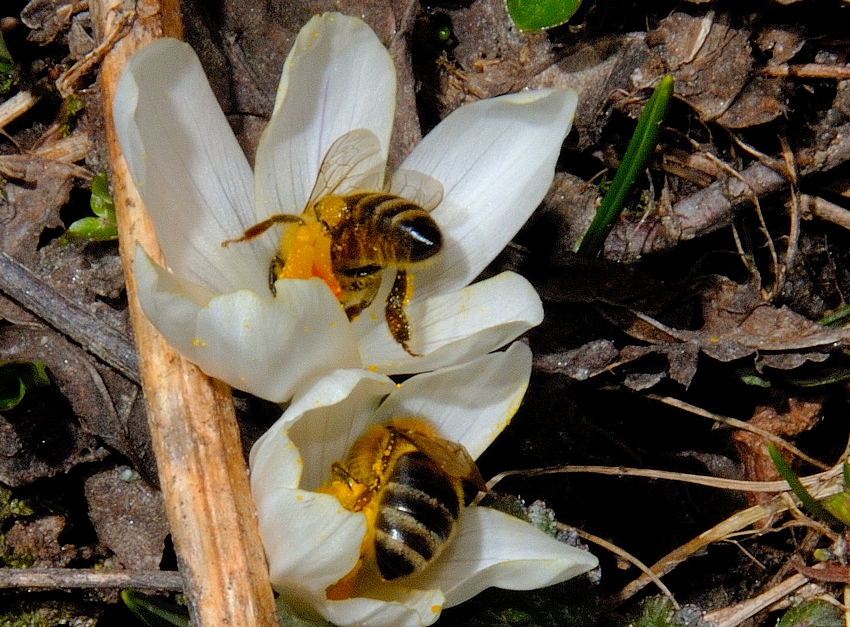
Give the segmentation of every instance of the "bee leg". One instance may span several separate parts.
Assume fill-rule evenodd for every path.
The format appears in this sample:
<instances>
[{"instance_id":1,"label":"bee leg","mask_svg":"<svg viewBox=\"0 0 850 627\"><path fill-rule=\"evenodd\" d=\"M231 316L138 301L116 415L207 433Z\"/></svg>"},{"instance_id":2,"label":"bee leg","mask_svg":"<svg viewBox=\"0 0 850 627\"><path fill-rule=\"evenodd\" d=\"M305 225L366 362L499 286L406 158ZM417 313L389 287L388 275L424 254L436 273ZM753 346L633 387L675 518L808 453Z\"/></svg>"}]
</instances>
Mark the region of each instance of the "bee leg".
<instances>
[{"instance_id":1,"label":"bee leg","mask_svg":"<svg viewBox=\"0 0 850 627\"><path fill-rule=\"evenodd\" d=\"M331 470L332 479L341 481L347 484L351 489L357 482L346 468L339 462L333 462Z\"/></svg>"},{"instance_id":2,"label":"bee leg","mask_svg":"<svg viewBox=\"0 0 850 627\"><path fill-rule=\"evenodd\" d=\"M344 507L350 511L361 511L374 497L380 487L380 481L371 485L365 485L361 483L339 462L333 462L331 470L331 476L333 481L338 481L346 484L352 496L342 501ZM338 500L341 497L337 495Z\"/></svg>"},{"instance_id":3,"label":"bee leg","mask_svg":"<svg viewBox=\"0 0 850 627\"><path fill-rule=\"evenodd\" d=\"M390 332L393 337L410 356L421 356L412 351L408 345L410 338L410 326L404 308L408 301L412 290L411 280L405 270L397 270L395 280L386 300L385 315Z\"/></svg>"},{"instance_id":4,"label":"bee leg","mask_svg":"<svg viewBox=\"0 0 850 627\"><path fill-rule=\"evenodd\" d=\"M229 244L238 242L249 241L261 235L274 225L282 223L293 223L304 224L303 219L299 216L291 214L274 214L267 219L252 226L245 231L240 237L223 241L221 245L225 249Z\"/></svg>"},{"instance_id":5,"label":"bee leg","mask_svg":"<svg viewBox=\"0 0 850 627\"><path fill-rule=\"evenodd\" d=\"M336 274L344 295L340 298L346 313L350 321L356 319L360 313L371 305L380 287L382 277L381 266L367 266L341 270Z\"/></svg>"},{"instance_id":6,"label":"bee leg","mask_svg":"<svg viewBox=\"0 0 850 627\"><path fill-rule=\"evenodd\" d=\"M277 281L283 270L285 262L279 255L275 255L272 260L269 266L268 281L269 288L273 296L276 296L275 282Z\"/></svg>"}]
</instances>

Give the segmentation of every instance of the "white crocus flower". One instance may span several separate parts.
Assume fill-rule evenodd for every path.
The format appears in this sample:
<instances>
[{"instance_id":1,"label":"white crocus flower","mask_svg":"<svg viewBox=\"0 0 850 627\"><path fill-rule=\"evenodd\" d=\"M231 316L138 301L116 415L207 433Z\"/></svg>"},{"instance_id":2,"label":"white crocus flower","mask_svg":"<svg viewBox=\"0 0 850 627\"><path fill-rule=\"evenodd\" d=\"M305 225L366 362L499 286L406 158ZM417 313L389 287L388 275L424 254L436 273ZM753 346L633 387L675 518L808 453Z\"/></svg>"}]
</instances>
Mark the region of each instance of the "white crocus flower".
<instances>
[{"instance_id":1,"label":"white crocus flower","mask_svg":"<svg viewBox=\"0 0 850 627\"><path fill-rule=\"evenodd\" d=\"M444 235L442 251L426 268L415 270L415 290L408 308L412 349L422 356L412 357L390 335L383 313L383 292L351 325L328 287L318 279L277 281L275 298L268 287L269 264L277 249L281 228L273 228L254 240L221 246L274 213L302 214L323 160L334 141L356 128L371 131L380 143L378 158L385 165L395 109L396 78L390 56L371 29L359 19L331 13L313 18L299 34L284 68L272 117L261 139L253 173L209 86L196 55L188 45L172 39L157 40L131 58L119 82L113 106L114 123L128 166L151 216L169 269L160 268L143 253L135 261L139 298L147 316L173 346L208 374L269 400L284 401L309 380L338 368L365 367L387 374L422 372L471 359L504 345L542 320L542 306L528 281L511 272L469 285L515 234L542 199L551 182L563 138L569 130L576 105L575 92L560 90L526 92L473 103L452 113L414 149L401 167L435 178L443 186L443 199L431 213ZM382 169L377 178L354 172L336 192L344 194L384 178ZM393 179L387 187L404 195L405 181Z\"/></svg>"},{"instance_id":2,"label":"white crocus flower","mask_svg":"<svg viewBox=\"0 0 850 627\"><path fill-rule=\"evenodd\" d=\"M531 354L526 345L515 343L504 352L491 353L461 365L411 377L400 385L377 373L360 370L340 370L318 380L297 395L279 421L254 445L251 454L251 483L272 582L284 602L341 626L419 626L434 623L442 609L461 603L487 588L532 589L557 583L595 568L598 560L588 552L560 543L527 523L496 510L479 506L463 508L456 533L442 553L420 574L392 582L376 581L359 588L358 597L329 601L325 593L356 566L366 531L366 516L343 509L336 497L315 490L329 480L332 462L342 460L353 442L369 427L399 416L423 418L445 438L463 445L476 459L505 427L521 402L531 371Z\"/></svg>"}]
</instances>

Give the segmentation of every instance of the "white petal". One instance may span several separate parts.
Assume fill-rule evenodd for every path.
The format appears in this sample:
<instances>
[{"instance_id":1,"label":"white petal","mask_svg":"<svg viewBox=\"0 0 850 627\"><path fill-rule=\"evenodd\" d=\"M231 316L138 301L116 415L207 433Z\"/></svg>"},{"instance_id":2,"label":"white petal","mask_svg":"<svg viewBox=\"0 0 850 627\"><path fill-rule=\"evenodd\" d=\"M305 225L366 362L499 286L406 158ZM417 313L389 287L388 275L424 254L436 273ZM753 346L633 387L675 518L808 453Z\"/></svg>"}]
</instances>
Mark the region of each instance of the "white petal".
<instances>
[{"instance_id":1,"label":"white petal","mask_svg":"<svg viewBox=\"0 0 850 627\"><path fill-rule=\"evenodd\" d=\"M409 590L394 601L389 601L366 598L355 598L343 601L327 601L318 604L318 609L326 620L340 627L421 627L433 624L439 618L444 602L444 595L438 590Z\"/></svg>"},{"instance_id":2,"label":"white petal","mask_svg":"<svg viewBox=\"0 0 850 627\"><path fill-rule=\"evenodd\" d=\"M160 243L169 265L179 276L219 292L235 291L240 288L261 289L266 281L269 254L259 241L221 248L222 240L236 237L255 222L253 203L253 174L212 92L194 51L185 43L172 39L158 39L132 57L121 75L113 104L113 115L116 131L131 173L154 223Z\"/></svg>"},{"instance_id":3,"label":"white petal","mask_svg":"<svg viewBox=\"0 0 850 627\"><path fill-rule=\"evenodd\" d=\"M350 130L361 128L372 130L381 141L382 161L386 161L395 108L396 73L389 54L372 30L361 20L336 13L327 13L310 20L301 30L284 66L273 116L262 137L256 159L256 190L258 215L261 219L270 213L301 213L313 187L321 163L332 143Z\"/></svg>"},{"instance_id":4,"label":"white petal","mask_svg":"<svg viewBox=\"0 0 850 627\"><path fill-rule=\"evenodd\" d=\"M335 369L359 365L356 341L343 311L333 294L321 280L281 280L276 283L277 297L264 298L247 289L214 297L206 304L197 301L199 289L160 268L142 251L136 257L136 274L140 301L146 315L170 344L207 374L220 379L237 388L275 402L284 402L310 380Z\"/></svg>"},{"instance_id":5,"label":"white petal","mask_svg":"<svg viewBox=\"0 0 850 627\"><path fill-rule=\"evenodd\" d=\"M406 310L410 322L411 348L422 356L410 356L392 337L382 314L384 304L373 305L353 323L354 331L360 339L360 352L364 365L389 375L427 371L470 360L503 346L542 321L543 317L542 304L535 290L526 279L512 272L505 272L497 276L474 284L464 289L430 298L423 301L415 300ZM417 273L416 286L420 282Z\"/></svg>"},{"instance_id":6,"label":"white petal","mask_svg":"<svg viewBox=\"0 0 850 627\"><path fill-rule=\"evenodd\" d=\"M372 413L384 397L396 388L396 384L384 375L363 370L340 370L313 382L295 398L279 422L283 425L289 424L288 431L289 436L297 446L304 464L304 473L299 486L305 489L315 489L330 478L331 465L343 458L353 443L375 420Z\"/></svg>"},{"instance_id":7,"label":"white petal","mask_svg":"<svg viewBox=\"0 0 850 627\"><path fill-rule=\"evenodd\" d=\"M507 425L521 403L530 378L532 357L530 349L522 343L514 343L504 352L489 354L463 365L414 376L404 382L397 391L393 392L379 408L375 416L376 421L385 421L394 416L426 417L442 437L463 445L474 459L480 455Z\"/></svg>"},{"instance_id":8,"label":"white petal","mask_svg":"<svg viewBox=\"0 0 850 627\"><path fill-rule=\"evenodd\" d=\"M360 547L366 532L365 515L344 510L334 496L299 490L281 490L265 494L256 503L260 533L268 561L272 585L277 589L295 595L302 591L312 595L324 595L324 590L352 570L359 558Z\"/></svg>"},{"instance_id":9,"label":"white petal","mask_svg":"<svg viewBox=\"0 0 850 627\"><path fill-rule=\"evenodd\" d=\"M421 297L467 285L507 244L541 202L553 179L555 166L563 140L570 128L577 102L577 94L571 90L543 90L508 95L463 106L452 113L427 135L401 166L427 174L444 184L444 201L431 213L443 232L443 249L434 262L417 273L422 287Z\"/></svg>"},{"instance_id":10,"label":"white petal","mask_svg":"<svg viewBox=\"0 0 850 627\"><path fill-rule=\"evenodd\" d=\"M588 552L562 543L547 535L530 524L496 510L485 507L472 507L466 509L460 519L458 531L450 547L427 571L426 586L439 586L446 594L445 608L460 604L489 587L517 590L535 589L559 583L595 568L598 564L597 558Z\"/></svg>"},{"instance_id":11,"label":"white petal","mask_svg":"<svg viewBox=\"0 0 850 627\"><path fill-rule=\"evenodd\" d=\"M287 490L297 489L300 485L303 463L300 452L286 430L281 428L283 421L279 420L254 443L250 455L250 467L251 489L255 501L259 502L271 494Z\"/></svg>"}]
</instances>

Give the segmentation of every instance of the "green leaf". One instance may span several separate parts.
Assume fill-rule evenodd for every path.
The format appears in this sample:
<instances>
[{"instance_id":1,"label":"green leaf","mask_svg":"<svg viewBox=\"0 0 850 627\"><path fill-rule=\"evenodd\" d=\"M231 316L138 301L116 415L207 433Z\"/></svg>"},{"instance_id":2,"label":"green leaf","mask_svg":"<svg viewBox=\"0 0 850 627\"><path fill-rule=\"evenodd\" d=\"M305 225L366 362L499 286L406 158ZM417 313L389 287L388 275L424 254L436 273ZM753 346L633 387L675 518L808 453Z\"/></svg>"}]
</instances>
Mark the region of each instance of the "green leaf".
<instances>
[{"instance_id":1,"label":"green leaf","mask_svg":"<svg viewBox=\"0 0 850 627\"><path fill-rule=\"evenodd\" d=\"M88 217L82 218L72 223L60 239L60 244L67 244L73 241L108 241L116 239L118 235L114 203L108 188L108 179L105 171L92 178L90 206L96 217Z\"/></svg>"},{"instance_id":2,"label":"green leaf","mask_svg":"<svg viewBox=\"0 0 850 627\"><path fill-rule=\"evenodd\" d=\"M331 624L317 616L303 616L294 606L290 605L282 598L278 598L276 602L278 623L282 627L334 627Z\"/></svg>"},{"instance_id":3,"label":"green leaf","mask_svg":"<svg viewBox=\"0 0 850 627\"><path fill-rule=\"evenodd\" d=\"M641 604L639 616L633 621L629 623L629 627L709 627L709 624L701 619L702 612L698 607L691 605L686 605L677 610L667 597L657 596L648 598Z\"/></svg>"},{"instance_id":4,"label":"green leaf","mask_svg":"<svg viewBox=\"0 0 850 627\"><path fill-rule=\"evenodd\" d=\"M10 91L13 86L18 82L18 76L14 62L3 38L1 30L0 32L0 95L4 95Z\"/></svg>"},{"instance_id":5,"label":"green leaf","mask_svg":"<svg viewBox=\"0 0 850 627\"><path fill-rule=\"evenodd\" d=\"M29 389L49 386L50 382L45 366L42 362L32 362L20 360L11 360L7 361L0 361L0 411L12 409L20 403Z\"/></svg>"},{"instance_id":6,"label":"green leaf","mask_svg":"<svg viewBox=\"0 0 850 627\"><path fill-rule=\"evenodd\" d=\"M772 442L768 442L768 451L771 458L779 473L788 484L793 492L800 500L803 505L811 514L827 524L835 524L841 522L838 518L813 497L803 485L797 476L786 463Z\"/></svg>"},{"instance_id":7,"label":"green leaf","mask_svg":"<svg viewBox=\"0 0 850 627\"><path fill-rule=\"evenodd\" d=\"M581 0L506 0L507 11L515 24L521 31L531 31L552 28L563 24L571 18L581 5Z\"/></svg>"},{"instance_id":8,"label":"green leaf","mask_svg":"<svg viewBox=\"0 0 850 627\"><path fill-rule=\"evenodd\" d=\"M121 599L136 618L149 627L189 627L189 618L187 608L131 590L122 590Z\"/></svg>"},{"instance_id":9,"label":"green leaf","mask_svg":"<svg viewBox=\"0 0 850 627\"><path fill-rule=\"evenodd\" d=\"M842 611L827 601L819 599L814 599L805 602L787 611L780 620L777 627L844 627L845 624Z\"/></svg>"},{"instance_id":10,"label":"green leaf","mask_svg":"<svg viewBox=\"0 0 850 627\"><path fill-rule=\"evenodd\" d=\"M601 251L605 241L624 207L624 203L635 184L638 174L644 170L656 147L661 128L666 118L673 92L674 82L672 75L665 75L661 80L649 99L639 120L622 162L608 191L605 195L588 230L577 244L574 250L583 256L594 257Z\"/></svg>"},{"instance_id":11,"label":"green leaf","mask_svg":"<svg viewBox=\"0 0 850 627\"><path fill-rule=\"evenodd\" d=\"M60 137L68 137L70 134L78 113L82 110L84 105L82 99L78 96L74 95L67 98L63 101L60 113L59 130Z\"/></svg>"},{"instance_id":12,"label":"green leaf","mask_svg":"<svg viewBox=\"0 0 850 627\"><path fill-rule=\"evenodd\" d=\"M818 321L818 324L822 326L833 327L841 327L845 325L850 317L850 305L846 305L833 311L826 315Z\"/></svg>"}]
</instances>

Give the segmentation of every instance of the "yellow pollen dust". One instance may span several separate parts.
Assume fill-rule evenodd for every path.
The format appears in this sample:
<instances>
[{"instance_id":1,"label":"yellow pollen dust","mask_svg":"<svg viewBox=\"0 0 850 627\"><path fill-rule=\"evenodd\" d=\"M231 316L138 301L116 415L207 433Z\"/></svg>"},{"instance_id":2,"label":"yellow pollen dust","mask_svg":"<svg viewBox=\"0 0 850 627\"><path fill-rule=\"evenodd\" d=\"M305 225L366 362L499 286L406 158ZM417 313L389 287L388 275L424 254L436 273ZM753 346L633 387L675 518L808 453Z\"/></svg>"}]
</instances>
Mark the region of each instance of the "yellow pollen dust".
<instances>
[{"instance_id":1,"label":"yellow pollen dust","mask_svg":"<svg viewBox=\"0 0 850 627\"><path fill-rule=\"evenodd\" d=\"M278 274L277 279L309 279L315 277L322 279L331 289L337 298L341 297L342 289L333 272L331 256L331 237L324 225L318 222L296 226L296 232L286 254L284 266Z\"/></svg>"},{"instance_id":2,"label":"yellow pollen dust","mask_svg":"<svg viewBox=\"0 0 850 627\"><path fill-rule=\"evenodd\" d=\"M377 513L376 501L371 502L361 509L362 503L357 503L368 489L366 485L354 482L350 483L343 481L332 481L321 486L315 491L334 496L347 511L358 511L366 517L366 527L367 531L361 544L360 553L354 567L338 581L326 589L326 598L330 600L344 600L354 596L359 574L366 558L370 556L374 545L374 524Z\"/></svg>"}]
</instances>

